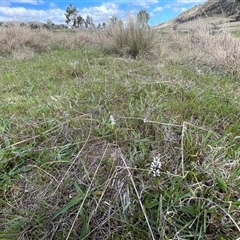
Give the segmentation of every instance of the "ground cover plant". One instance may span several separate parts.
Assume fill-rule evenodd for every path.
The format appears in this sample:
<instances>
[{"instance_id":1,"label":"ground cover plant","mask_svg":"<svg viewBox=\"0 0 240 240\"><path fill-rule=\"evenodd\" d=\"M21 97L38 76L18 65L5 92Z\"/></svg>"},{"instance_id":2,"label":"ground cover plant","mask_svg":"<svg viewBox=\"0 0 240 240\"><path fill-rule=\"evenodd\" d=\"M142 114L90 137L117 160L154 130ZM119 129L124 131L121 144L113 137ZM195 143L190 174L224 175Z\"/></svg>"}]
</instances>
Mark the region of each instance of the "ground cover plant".
<instances>
[{"instance_id":1,"label":"ground cover plant","mask_svg":"<svg viewBox=\"0 0 240 240\"><path fill-rule=\"evenodd\" d=\"M171 32L165 33L155 32L156 41L150 52L141 51L135 56L129 51L113 51L108 41L116 41L114 32L98 31L73 30L61 32L38 31L25 28L17 28L0 29L1 43L9 43L0 45L0 101L0 239L196 239L237 240L240 235L240 118L239 110L240 90L238 61L239 39L228 33L213 35L204 28L190 34ZM33 31L28 42L21 31ZM43 32L50 40L40 45ZM5 39L13 39L11 44Z\"/></svg>"}]
</instances>

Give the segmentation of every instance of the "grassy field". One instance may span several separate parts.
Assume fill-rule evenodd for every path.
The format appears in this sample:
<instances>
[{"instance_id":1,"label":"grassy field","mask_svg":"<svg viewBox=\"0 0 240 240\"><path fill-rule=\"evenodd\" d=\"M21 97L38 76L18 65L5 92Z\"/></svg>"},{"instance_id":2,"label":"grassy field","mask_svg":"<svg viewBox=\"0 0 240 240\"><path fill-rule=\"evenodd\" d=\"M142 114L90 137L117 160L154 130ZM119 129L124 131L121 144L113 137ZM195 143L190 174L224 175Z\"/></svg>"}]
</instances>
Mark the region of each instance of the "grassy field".
<instances>
[{"instance_id":1,"label":"grassy field","mask_svg":"<svg viewBox=\"0 0 240 240\"><path fill-rule=\"evenodd\" d=\"M240 237L240 75L240 40L227 32L213 35L205 28L186 34L169 31L168 33L154 32L154 40L150 46L141 45L143 38L136 42L131 38L135 50L116 41L119 31L79 31L53 32L12 27L0 29L0 101L0 239L48 239L184 239L235 240Z\"/></svg>"}]
</instances>

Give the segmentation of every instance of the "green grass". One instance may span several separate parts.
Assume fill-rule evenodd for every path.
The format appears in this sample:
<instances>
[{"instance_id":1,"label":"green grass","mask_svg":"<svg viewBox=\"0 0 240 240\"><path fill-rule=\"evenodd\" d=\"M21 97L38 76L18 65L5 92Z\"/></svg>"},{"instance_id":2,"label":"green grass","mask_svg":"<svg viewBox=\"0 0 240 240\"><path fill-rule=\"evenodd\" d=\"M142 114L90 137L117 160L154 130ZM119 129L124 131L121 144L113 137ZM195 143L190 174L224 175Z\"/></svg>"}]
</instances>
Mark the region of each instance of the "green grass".
<instances>
[{"instance_id":1,"label":"green grass","mask_svg":"<svg viewBox=\"0 0 240 240\"><path fill-rule=\"evenodd\" d=\"M240 34L239 30L235 30L231 31L231 33L232 34L237 37L239 38Z\"/></svg>"},{"instance_id":2,"label":"green grass","mask_svg":"<svg viewBox=\"0 0 240 240\"><path fill-rule=\"evenodd\" d=\"M237 76L220 74L214 71L197 74L187 62L165 62L160 58L154 60L122 58L97 47L86 46L80 49L72 49L57 48L49 52L38 53L34 59L17 60L10 58L1 58L0 77L0 205L0 239L178 239L228 239L236 240L240 233L240 190L240 166L239 162L240 150L239 82ZM149 170L153 157L160 155L162 165L159 177L153 177ZM110 115L114 117L116 124L111 126Z\"/></svg>"}]
</instances>

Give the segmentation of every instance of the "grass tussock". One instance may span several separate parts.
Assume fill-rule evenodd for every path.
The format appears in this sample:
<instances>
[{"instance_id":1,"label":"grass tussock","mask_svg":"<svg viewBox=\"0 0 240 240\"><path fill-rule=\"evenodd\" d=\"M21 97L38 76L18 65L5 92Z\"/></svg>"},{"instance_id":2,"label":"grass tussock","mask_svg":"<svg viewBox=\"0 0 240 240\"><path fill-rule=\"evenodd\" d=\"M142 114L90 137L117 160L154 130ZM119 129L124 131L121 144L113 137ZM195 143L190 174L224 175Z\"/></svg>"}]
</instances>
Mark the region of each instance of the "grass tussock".
<instances>
[{"instance_id":1,"label":"grass tussock","mask_svg":"<svg viewBox=\"0 0 240 240\"><path fill-rule=\"evenodd\" d=\"M128 17L126 24L125 24L118 23L111 25L108 31L109 37L110 38L108 42L110 49L114 51L115 52L125 55L129 55L136 59L137 55L143 55L149 53L153 50L155 43L156 45L156 40L155 35L153 30L147 27L142 27L137 21L137 20L132 17Z\"/></svg>"},{"instance_id":2,"label":"grass tussock","mask_svg":"<svg viewBox=\"0 0 240 240\"><path fill-rule=\"evenodd\" d=\"M145 59L140 53L136 59L121 57L106 50L104 42L109 36L109 31L74 31L54 32L22 28L18 31L0 29L5 35L0 35L4 40L11 33L14 40L9 48L1 44L0 91L0 239L15 239L19 240L38 239L136 239L237 240L240 234L240 140L240 117L239 110L240 90L238 68L233 71L213 55L213 46L220 40L220 36L195 32L188 35L180 33L156 33L162 43L154 45L154 58ZM43 33L48 37L40 51L37 45L27 45L24 31L32 31L32 38L42 39ZM24 47L32 54L31 58L16 57ZM225 40L226 45L238 41L229 34ZM199 42L192 42L198 36ZM229 49L225 49L230 54L234 54Z\"/></svg>"}]
</instances>

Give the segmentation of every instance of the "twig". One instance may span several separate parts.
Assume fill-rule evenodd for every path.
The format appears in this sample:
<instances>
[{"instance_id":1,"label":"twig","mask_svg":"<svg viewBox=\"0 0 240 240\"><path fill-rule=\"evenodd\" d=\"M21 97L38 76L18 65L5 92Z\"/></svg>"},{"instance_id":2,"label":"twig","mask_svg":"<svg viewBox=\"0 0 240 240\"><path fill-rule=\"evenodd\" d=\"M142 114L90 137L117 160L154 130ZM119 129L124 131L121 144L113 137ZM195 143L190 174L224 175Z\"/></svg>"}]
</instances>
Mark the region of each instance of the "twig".
<instances>
[{"instance_id":1,"label":"twig","mask_svg":"<svg viewBox=\"0 0 240 240\"><path fill-rule=\"evenodd\" d=\"M182 127L181 142L181 159L182 173L183 177L185 172L184 167L184 140L185 132L187 128L186 126L186 122L183 122Z\"/></svg>"}]
</instances>

